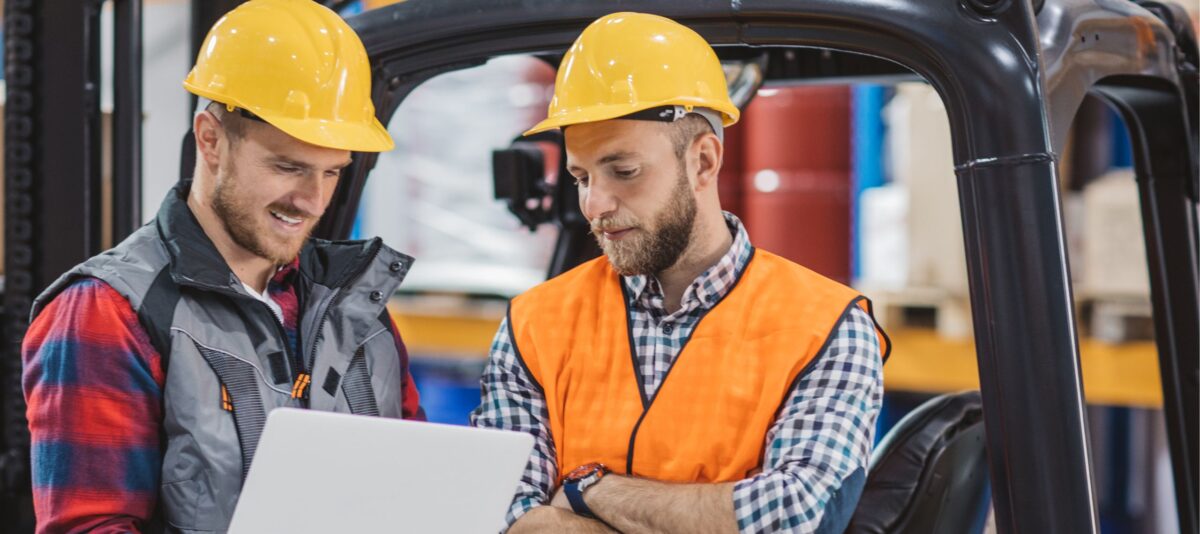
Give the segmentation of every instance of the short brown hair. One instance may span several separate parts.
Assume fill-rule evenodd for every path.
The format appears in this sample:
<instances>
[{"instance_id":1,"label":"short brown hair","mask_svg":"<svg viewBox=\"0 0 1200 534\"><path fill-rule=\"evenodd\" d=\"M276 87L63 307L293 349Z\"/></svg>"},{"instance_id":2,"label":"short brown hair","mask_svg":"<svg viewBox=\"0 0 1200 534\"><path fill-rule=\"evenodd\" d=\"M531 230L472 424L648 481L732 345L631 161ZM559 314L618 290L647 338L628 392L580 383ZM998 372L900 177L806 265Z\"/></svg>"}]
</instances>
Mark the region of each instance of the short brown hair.
<instances>
[{"instance_id":1,"label":"short brown hair","mask_svg":"<svg viewBox=\"0 0 1200 534\"><path fill-rule=\"evenodd\" d=\"M207 107L208 111L215 115L229 139L231 144L243 138L245 134L246 125L245 123L246 119L237 112L232 111L224 104L217 102L211 102Z\"/></svg>"},{"instance_id":2,"label":"short brown hair","mask_svg":"<svg viewBox=\"0 0 1200 534\"><path fill-rule=\"evenodd\" d=\"M693 113L689 113L681 119L671 124L671 134L676 157L682 161L690 145L703 134L713 132L712 127L706 118L698 114Z\"/></svg>"}]
</instances>

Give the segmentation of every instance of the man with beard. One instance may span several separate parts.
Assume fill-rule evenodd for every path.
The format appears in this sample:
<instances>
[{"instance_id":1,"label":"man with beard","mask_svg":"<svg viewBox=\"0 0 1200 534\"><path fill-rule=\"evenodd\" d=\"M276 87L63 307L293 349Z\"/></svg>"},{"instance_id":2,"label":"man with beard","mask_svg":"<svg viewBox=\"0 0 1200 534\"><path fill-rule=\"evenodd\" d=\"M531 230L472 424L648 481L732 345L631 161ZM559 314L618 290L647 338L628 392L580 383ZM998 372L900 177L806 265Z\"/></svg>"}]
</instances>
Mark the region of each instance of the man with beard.
<instances>
[{"instance_id":1,"label":"man with beard","mask_svg":"<svg viewBox=\"0 0 1200 534\"><path fill-rule=\"evenodd\" d=\"M337 14L310 0L250 0L213 25L184 87L203 99L192 123L197 157L193 181L181 183L166 198L155 219L114 248L73 268L37 298L23 348L25 391L32 442L33 492L40 532L129 532L152 531L222 532L227 529L268 413L281 406L401 418L423 418L401 339L385 307L413 260L383 245L379 239L339 243L308 238L328 205L352 151L379 152L394 146L385 128L376 120L370 98L370 67L361 41Z\"/></svg>"},{"instance_id":2,"label":"man with beard","mask_svg":"<svg viewBox=\"0 0 1200 534\"><path fill-rule=\"evenodd\" d=\"M881 368L888 341L870 315L868 301L853 290L752 245L739 219L720 209L717 190L724 127L735 123L740 112L729 100L721 66L711 47L695 32L663 17L621 12L598 19L585 30L562 60L547 118L528 133L563 128L569 171L577 182L581 208L605 254L516 297L495 338L482 382L483 404L471 415L475 425L529 432L537 443L508 514L509 532L843 532L861 494L882 394Z\"/></svg>"}]
</instances>

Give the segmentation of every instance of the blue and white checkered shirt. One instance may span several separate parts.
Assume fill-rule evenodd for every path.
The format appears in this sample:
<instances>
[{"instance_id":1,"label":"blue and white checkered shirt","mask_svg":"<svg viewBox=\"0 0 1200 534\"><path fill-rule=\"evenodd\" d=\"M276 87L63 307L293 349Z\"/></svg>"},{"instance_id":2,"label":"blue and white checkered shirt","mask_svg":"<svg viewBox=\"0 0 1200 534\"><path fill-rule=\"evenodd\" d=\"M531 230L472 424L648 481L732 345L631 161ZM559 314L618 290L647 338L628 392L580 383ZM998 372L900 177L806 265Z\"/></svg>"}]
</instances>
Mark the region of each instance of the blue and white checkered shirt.
<instances>
[{"instance_id":1,"label":"blue and white checkered shirt","mask_svg":"<svg viewBox=\"0 0 1200 534\"><path fill-rule=\"evenodd\" d=\"M733 494L735 513L740 532L816 532L828 513L843 517L852 511L857 495L833 499L849 476L861 468L865 472L871 453L875 423L882 402L882 377L880 348L872 319L858 307L851 307L840 321L827 346L796 385L764 439L764 466L759 475L737 482ZM752 247L742 223L730 213L724 214L735 239L728 253L702 274L683 292L680 310L667 313L661 288L653 276L622 277L631 301L630 316L640 374L647 396L653 395L704 312L730 290L751 257ZM501 324L491 347L490 359L482 377L483 403L471 414L471 425L527 432L535 437L535 446L507 517L509 526L532 507L549 502L557 475L555 447L549 428L546 401L518 360L505 322ZM835 501L841 509L827 510Z\"/></svg>"}]
</instances>

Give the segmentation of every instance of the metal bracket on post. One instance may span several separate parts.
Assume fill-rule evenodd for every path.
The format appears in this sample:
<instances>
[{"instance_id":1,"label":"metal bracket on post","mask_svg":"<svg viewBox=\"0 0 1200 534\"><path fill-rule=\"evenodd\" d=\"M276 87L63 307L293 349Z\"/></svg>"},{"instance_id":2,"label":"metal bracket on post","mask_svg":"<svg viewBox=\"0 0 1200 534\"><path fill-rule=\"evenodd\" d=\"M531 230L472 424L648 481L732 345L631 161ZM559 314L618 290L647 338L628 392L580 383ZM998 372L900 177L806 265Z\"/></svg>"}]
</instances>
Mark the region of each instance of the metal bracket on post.
<instances>
[{"instance_id":1,"label":"metal bracket on post","mask_svg":"<svg viewBox=\"0 0 1200 534\"><path fill-rule=\"evenodd\" d=\"M1149 11L1164 23L1174 36L1176 57L1175 58L1176 69L1186 83L1188 77L1195 78L1200 70L1200 49L1198 45L1197 36L1190 17L1185 9L1180 4L1163 2L1152 0L1139 0L1137 4ZM1195 129L1195 116L1196 103L1189 103L1192 113L1188 114L1193 121L1191 125ZM1193 95L1199 90L1195 86L1184 83L1185 89L1190 89Z\"/></svg>"},{"instance_id":2,"label":"metal bracket on post","mask_svg":"<svg viewBox=\"0 0 1200 534\"><path fill-rule=\"evenodd\" d=\"M1175 37L1175 66L1183 88L1189 128L1193 141L1200 136L1200 49L1195 31L1189 15L1181 5L1150 0L1139 0L1137 3L1163 21ZM1189 198L1195 202L1200 202L1200 158L1193 157L1191 177L1187 181Z\"/></svg>"}]
</instances>

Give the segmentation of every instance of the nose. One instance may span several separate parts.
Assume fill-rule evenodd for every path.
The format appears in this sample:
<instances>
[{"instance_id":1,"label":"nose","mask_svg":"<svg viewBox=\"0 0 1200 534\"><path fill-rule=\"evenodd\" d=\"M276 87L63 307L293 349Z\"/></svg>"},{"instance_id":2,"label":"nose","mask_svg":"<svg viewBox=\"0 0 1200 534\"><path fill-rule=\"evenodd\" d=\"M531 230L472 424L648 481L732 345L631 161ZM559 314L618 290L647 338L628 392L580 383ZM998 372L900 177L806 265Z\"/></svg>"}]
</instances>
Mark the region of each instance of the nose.
<instances>
[{"instance_id":1,"label":"nose","mask_svg":"<svg viewBox=\"0 0 1200 534\"><path fill-rule=\"evenodd\" d=\"M298 180L291 199L296 208L315 216L319 216L324 212L326 202L336 184L336 180L326 180L320 172L307 173L303 179Z\"/></svg>"},{"instance_id":2,"label":"nose","mask_svg":"<svg viewBox=\"0 0 1200 534\"><path fill-rule=\"evenodd\" d=\"M592 220L605 217L615 212L619 203L613 190L600 180L593 179L586 188L580 188L580 199L581 209L587 219Z\"/></svg>"}]
</instances>

